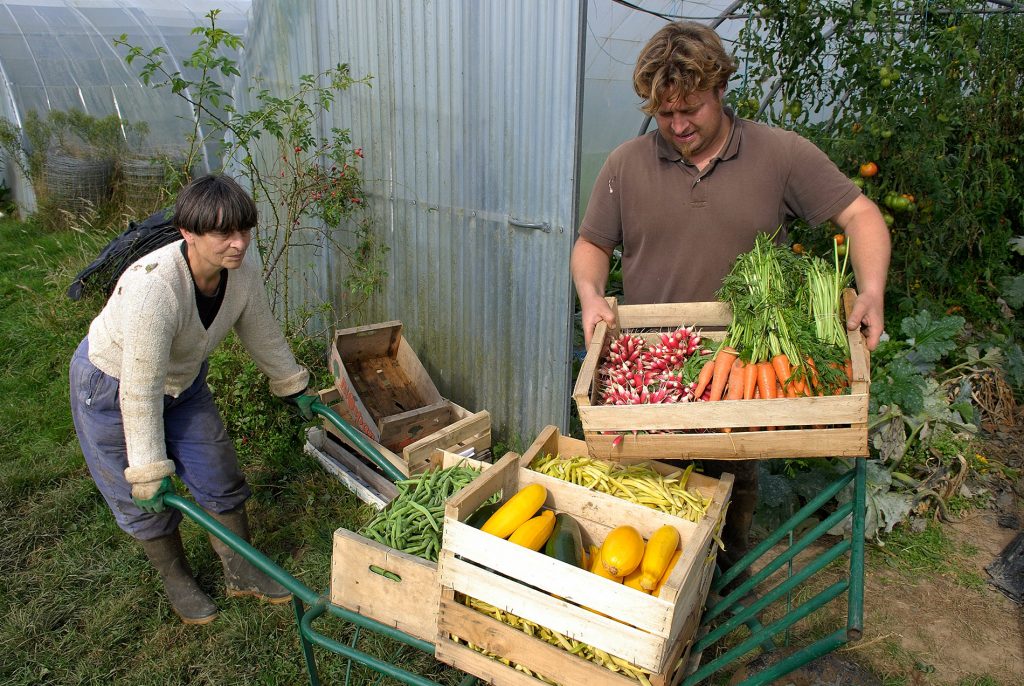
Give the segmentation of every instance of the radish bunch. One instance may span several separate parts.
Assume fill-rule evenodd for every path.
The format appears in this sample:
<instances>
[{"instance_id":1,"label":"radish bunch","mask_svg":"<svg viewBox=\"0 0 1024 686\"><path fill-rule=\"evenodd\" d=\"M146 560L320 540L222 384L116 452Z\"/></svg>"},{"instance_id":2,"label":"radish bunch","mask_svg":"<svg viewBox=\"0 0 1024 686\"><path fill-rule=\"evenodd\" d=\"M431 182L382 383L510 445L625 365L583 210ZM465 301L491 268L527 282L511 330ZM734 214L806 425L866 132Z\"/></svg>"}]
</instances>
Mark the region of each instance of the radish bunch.
<instances>
[{"instance_id":1,"label":"radish bunch","mask_svg":"<svg viewBox=\"0 0 1024 686\"><path fill-rule=\"evenodd\" d=\"M661 333L659 338L649 343L640 336L624 332L610 343L608 353L598 370L600 382L599 397L602 404L610 405L652 404L686 402L692 400L694 384L685 384L682 379L682 368L688 358L700 350L701 336L691 327L683 326L671 333Z\"/></svg>"}]
</instances>

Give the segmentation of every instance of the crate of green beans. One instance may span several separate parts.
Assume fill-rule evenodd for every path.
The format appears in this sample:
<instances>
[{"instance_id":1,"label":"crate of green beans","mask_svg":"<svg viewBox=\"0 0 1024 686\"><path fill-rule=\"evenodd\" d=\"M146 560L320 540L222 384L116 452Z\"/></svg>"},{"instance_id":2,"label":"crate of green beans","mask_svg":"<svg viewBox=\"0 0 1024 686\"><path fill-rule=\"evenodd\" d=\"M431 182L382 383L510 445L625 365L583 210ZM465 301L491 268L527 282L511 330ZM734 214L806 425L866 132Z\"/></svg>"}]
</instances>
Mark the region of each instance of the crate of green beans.
<instances>
[{"instance_id":1,"label":"crate of green beans","mask_svg":"<svg viewBox=\"0 0 1024 686\"><path fill-rule=\"evenodd\" d=\"M437 574L437 554L440 549L445 502L491 465L437 449L431 459L431 469L396 484L398 495L366 525L358 533L342 528L335 531L332 558L331 602L422 639L432 641L436 638L439 585Z\"/></svg>"}]
</instances>

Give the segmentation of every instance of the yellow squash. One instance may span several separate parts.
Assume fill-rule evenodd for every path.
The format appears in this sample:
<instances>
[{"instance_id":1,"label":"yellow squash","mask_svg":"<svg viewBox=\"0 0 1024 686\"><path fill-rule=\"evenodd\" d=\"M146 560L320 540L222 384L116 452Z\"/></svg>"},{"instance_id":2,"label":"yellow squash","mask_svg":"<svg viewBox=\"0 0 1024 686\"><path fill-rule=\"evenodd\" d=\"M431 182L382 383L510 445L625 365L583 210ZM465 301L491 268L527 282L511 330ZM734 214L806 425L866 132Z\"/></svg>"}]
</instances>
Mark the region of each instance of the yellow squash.
<instances>
[{"instance_id":1,"label":"yellow squash","mask_svg":"<svg viewBox=\"0 0 1024 686\"><path fill-rule=\"evenodd\" d=\"M647 594L649 591L641 586L641 578L643 574L642 566L638 566L632 573L623 578L623 584L629 587L640 591Z\"/></svg>"},{"instance_id":2,"label":"yellow squash","mask_svg":"<svg viewBox=\"0 0 1024 686\"><path fill-rule=\"evenodd\" d=\"M610 575L618 577L623 577L628 575L640 565L644 552L644 541L638 530L628 525L615 528L607 535L601 549L601 562Z\"/></svg>"},{"instance_id":3,"label":"yellow squash","mask_svg":"<svg viewBox=\"0 0 1024 686\"><path fill-rule=\"evenodd\" d=\"M508 540L513 543L523 546L538 552L545 544L553 531L556 519L552 510L544 510L540 515L530 519L517 528L511 535Z\"/></svg>"},{"instance_id":4,"label":"yellow squash","mask_svg":"<svg viewBox=\"0 0 1024 686\"><path fill-rule=\"evenodd\" d=\"M590 556L591 562L590 571L604 578L621 583L623 579L621 576L612 576L601 562L601 553L599 549L592 545L590 549L591 551Z\"/></svg>"},{"instance_id":5,"label":"yellow squash","mask_svg":"<svg viewBox=\"0 0 1024 686\"><path fill-rule=\"evenodd\" d=\"M499 508L482 526L480 530L502 538L507 538L523 524L534 516L546 500L547 494L546 488L540 484L531 484L518 492Z\"/></svg>"},{"instance_id":6,"label":"yellow squash","mask_svg":"<svg viewBox=\"0 0 1024 686\"><path fill-rule=\"evenodd\" d=\"M651 595L656 596L660 593L662 586L666 583L681 555L682 550L677 550L673 555L662 577L658 582L656 587L651 591Z\"/></svg>"},{"instance_id":7,"label":"yellow squash","mask_svg":"<svg viewBox=\"0 0 1024 686\"><path fill-rule=\"evenodd\" d=\"M666 525L656 530L648 540L640 566L642 573L640 584L646 591L653 591L664 574L680 542L680 536L678 531L674 526Z\"/></svg>"}]
</instances>

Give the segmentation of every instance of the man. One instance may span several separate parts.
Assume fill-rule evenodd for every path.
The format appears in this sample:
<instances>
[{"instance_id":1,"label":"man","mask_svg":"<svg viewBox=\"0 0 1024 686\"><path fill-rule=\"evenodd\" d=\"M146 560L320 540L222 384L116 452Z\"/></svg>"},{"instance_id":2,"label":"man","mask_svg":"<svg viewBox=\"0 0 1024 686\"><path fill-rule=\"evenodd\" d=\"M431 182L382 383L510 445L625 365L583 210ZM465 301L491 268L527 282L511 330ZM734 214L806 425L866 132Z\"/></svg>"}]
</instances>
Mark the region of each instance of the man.
<instances>
[{"instance_id":1,"label":"man","mask_svg":"<svg viewBox=\"0 0 1024 686\"><path fill-rule=\"evenodd\" d=\"M741 119L723 106L724 88L737 66L713 30L696 23L678 22L663 26L642 49L634 73L634 89L644 101L642 109L657 121L658 130L625 142L611 153L597 178L571 257L571 271L581 306L584 337L588 344L598 320L613 323L613 315L604 298L611 252L621 244L624 298L629 304L711 301L738 255L749 250L760 232L772 233L799 217L814 225L830 219L846 233L858 292L847 326L850 330L863 329L869 349L874 349L883 330L883 296L890 255L889 234L879 209L818 148L797 134ZM757 462L752 460L705 463L706 473L733 472L737 477L724 536L726 566L734 562L748 549L748 536L757 493Z\"/></svg>"}]
</instances>

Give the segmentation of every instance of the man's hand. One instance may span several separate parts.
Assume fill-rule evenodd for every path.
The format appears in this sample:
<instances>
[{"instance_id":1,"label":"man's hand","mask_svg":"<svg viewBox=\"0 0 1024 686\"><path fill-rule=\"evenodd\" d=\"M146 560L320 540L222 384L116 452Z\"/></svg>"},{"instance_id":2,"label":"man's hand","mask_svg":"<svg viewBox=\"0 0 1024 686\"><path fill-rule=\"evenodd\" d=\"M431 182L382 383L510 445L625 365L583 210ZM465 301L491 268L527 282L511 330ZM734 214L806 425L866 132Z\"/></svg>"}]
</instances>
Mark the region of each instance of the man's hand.
<instances>
[{"instance_id":1,"label":"man's hand","mask_svg":"<svg viewBox=\"0 0 1024 686\"><path fill-rule=\"evenodd\" d=\"M315 415L312 409L312 404L319 399L317 395L309 393L307 388L298 393L287 396L283 396L281 399L292 407L297 414L307 421L314 419Z\"/></svg>"},{"instance_id":2,"label":"man's hand","mask_svg":"<svg viewBox=\"0 0 1024 686\"><path fill-rule=\"evenodd\" d=\"M871 294L859 294L851 310L851 314L847 321L847 330L852 331L862 329L868 351L873 351L879 343L880 337L884 329L884 300L882 296Z\"/></svg>"},{"instance_id":3,"label":"man's hand","mask_svg":"<svg viewBox=\"0 0 1024 686\"><path fill-rule=\"evenodd\" d=\"M165 508L162 495L173 492L169 476L156 481L149 481L132 484L131 493L133 501L139 508L148 513L161 513Z\"/></svg>"},{"instance_id":4,"label":"man's hand","mask_svg":"<svg viewBox=\"0 0 1024 686\"><path fill-rule=\"evenodd\" d=\"M588 348L596 327L599 321L604 321L610 326L615 324L615 317L611 308L605 299L601 297L591 298L586 301L581 301L581 321L584 337L585 344Z\"/></svg>"}]
</instances>

